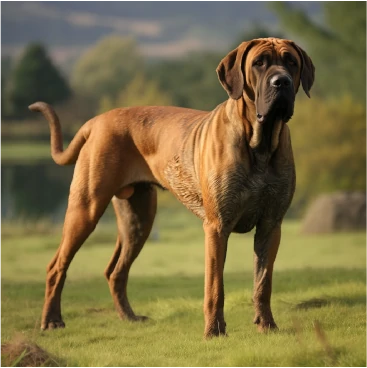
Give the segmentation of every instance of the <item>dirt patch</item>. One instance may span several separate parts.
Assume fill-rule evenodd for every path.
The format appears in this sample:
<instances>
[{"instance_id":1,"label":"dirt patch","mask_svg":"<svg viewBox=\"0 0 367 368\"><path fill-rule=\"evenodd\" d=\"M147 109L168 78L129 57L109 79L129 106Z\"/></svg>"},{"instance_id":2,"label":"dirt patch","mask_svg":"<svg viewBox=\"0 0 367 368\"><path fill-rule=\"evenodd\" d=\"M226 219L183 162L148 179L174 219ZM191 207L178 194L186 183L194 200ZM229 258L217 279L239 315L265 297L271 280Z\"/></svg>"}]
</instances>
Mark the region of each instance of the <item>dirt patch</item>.
<instances>
[{"instance_id":1,"label":"dirt patch","mask_svg":"<svg viewBox=\"0 0 367 368\"><path fill-rule=\"evenodd\" d=\"M11 367L9 366L24 367L39 367L43 366L50 367L54 367L65 366L62 362L34 343L26 340L23 336L17 336L10 341L1 345L1 365Z\"/></svg>"}]
</instances>

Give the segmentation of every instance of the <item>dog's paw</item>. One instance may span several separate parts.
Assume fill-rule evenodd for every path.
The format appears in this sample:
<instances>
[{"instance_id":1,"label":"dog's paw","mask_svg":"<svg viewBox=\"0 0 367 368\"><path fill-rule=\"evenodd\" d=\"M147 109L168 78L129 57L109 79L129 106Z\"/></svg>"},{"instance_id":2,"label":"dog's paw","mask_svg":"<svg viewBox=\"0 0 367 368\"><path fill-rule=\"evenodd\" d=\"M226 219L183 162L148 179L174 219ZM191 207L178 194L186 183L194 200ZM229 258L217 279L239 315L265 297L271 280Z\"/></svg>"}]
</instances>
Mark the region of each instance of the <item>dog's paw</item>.
<instances>
[{"instance_id":1,"label":"dog's paw","mask_svg":"<svg viewBox=\"0 0 367 368\"><path fill-rule=\"evenodd\" d=\"M131 321L138 322L145 322L151 320L150 318L146 316L142 316L138 315L139 316L133 316L135 317L131 318Z\"/></svg>"},{"instance_id":2,"label":"dog's paw","mask_svg":"<svg viewBox=\"0 0 367 368\"><path fill-rule=\"evenodd\" d=\"M205 328L204 334L204 338L206 339L210 339L214 337L222 336L224 337L228 337L227 333L226 332L226 323L223 321L222 323L216 322L218 323L213 326L210 326Z\"/></svg>"},{"instance_id":3,"label":"dog's paw","mask_svg":"<svg viewBox=\"0 0 367 368\"><path fill-rule=\"evenodd\" d=\"M279 329L275 323L276 322L272 322L267 323L259 323L257 327L259 332L264 333L273 332L277 332Z\"/></svg>"},{"instance_id":4,"label":"dog's paw","mask_svg":"<svg viewBox=\"0 0 367 368\"><path fill-rule=\"evenodd\" d=\"M272 318L270 319L264 319L257 315L258 316L255 316L253 323L256 324L259 332L264 332L277 331L278 329L277 325L276 324Z\"/></svg>"},{"instance_id":5,"label":"dog's paw","mask_svg":"<svg viewBox=\"0 0 367 368\"><path fill-rule=\"evenodd\" d=\"M205 331L204 334L204 339L208 340L213 338L216 337L228 337L228 334L226 332L212 331Z\"/></svg>"},{"instance_id":6,"label":"dog's paw","mask_svg":"<svg viewBox=\"0 0 367 368\"><path fill-rule=\"evenodd\" d=\"M50 320L52 321L47 321L42 323L41 326L41 330L51 330L59 328L65 328L65 323L61 320Z\"/></svg>"}]
</instances>

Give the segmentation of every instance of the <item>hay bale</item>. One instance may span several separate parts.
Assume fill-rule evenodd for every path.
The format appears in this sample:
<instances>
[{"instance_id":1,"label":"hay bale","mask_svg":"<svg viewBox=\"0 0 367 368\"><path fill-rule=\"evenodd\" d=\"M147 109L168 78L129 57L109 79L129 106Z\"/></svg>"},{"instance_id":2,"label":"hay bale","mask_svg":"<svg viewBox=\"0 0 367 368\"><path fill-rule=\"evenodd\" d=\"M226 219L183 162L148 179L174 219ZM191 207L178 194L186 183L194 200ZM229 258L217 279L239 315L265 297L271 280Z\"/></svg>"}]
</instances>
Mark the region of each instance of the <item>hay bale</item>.
<instances>
[{"instance_id":1,"label":"hay bale","mask_svg":"<svg viewBox=\"0 0 367 368\"><path fill-rule=\"evenodd\" d=\"M362 192L339 192L331 194L325 194L318 197L310 206L302 223L302 232L307 234L318 233L326 233L342 231L366 230L366 194Z\"/></svg>"}]
</instances>

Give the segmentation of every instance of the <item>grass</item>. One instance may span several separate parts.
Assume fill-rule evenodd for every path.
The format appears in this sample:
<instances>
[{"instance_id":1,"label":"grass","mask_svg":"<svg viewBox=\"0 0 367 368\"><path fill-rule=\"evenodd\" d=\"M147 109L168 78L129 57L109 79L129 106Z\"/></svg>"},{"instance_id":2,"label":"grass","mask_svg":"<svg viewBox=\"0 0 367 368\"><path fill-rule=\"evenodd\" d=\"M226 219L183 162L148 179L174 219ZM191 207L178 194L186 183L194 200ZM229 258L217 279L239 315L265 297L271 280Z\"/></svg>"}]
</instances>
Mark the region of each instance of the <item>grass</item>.
<instances>
[{"instance_id":1,"label":"grass","mask_svg":"<svg viewBox=\"0 0 367 368\"><path fill-rule=\"evenodd\" d=\"M7 164L16 163L26 164L39 163L46 160L50 161L51 154L50 151L50 144L48 141L44 142L39 142L19 141L14 142L3 142L1 145L1 152L2 162ZM69 144L64 142L64 147L67 147Z\"/></svg>"},{"instance_id":2,"label":"grass","mask_svg":"<svg viewBox=\"0 0 367 368\"><path fill-rule=\"evenodd\" d=\"M136 324L118 320L107 285L102 273L112 253L115 240L115 226L109 223L101 224L75 257L69 270L62 301L63 313L66 329L42 332L39 328L44 291L45 267L55 251L61 234L61 227L34 227L3 224L2 253L2 342L11 344L19 335L48 352L56 362L72 366L366 366L366 267L365 233L347 233L311 236L299 235L299 222L285 222L282 241L275 268L272 304L275 318L280 329L278 333L258 334L252 322L253 310L251 302L252 280L252 234L230 236L225 274L226 303L225 308L228 336L207 341L203 339L203 302L204 256L202 225L194 216L183 210L163 208L157 219L154 232L159 234L158 240L150 240L133 266L128 290L131 304L137 313L151 316L151 321Z\"/></svg>"},{"instance_id":3,"label":"grass","mask_svg":"<svg viewBox=\"0 0 367 368\"><path fill-rule=\"evenodd\" d=\"M2 159L8 162L38 162L39 160L49 158L50 154L50 147L49 143L31 143L18 142L14 143L3 143L1 149Z\"/></svg>"}]
</instances>

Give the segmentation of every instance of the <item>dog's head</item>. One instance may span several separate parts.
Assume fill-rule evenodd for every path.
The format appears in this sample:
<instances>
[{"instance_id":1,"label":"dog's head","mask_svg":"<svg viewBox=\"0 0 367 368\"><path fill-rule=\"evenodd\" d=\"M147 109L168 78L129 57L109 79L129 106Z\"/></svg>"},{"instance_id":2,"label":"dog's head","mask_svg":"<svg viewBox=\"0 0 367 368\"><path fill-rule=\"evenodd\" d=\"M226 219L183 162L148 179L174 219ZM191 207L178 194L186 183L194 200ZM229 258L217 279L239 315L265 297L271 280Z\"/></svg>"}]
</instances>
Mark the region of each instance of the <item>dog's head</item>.
<instances>
[{"instance_id":1,"label":"dog's head","mask_svg":"<svg viewBox=\"0 0 367 368\"><path fill-rule=\"evenodd\" d=\"M274 38L262 38L242 43L239 47L228 54L220 63L217 69L217 74L222 85L232 99L238 100L243 96L254 103L256 110L256 119L259 124L264 124L268 121L280 120L285 123L293 116L295 96L301 83L306 94L310 97L309 92L314 81L314 73L315 69L311 60L304 50L303 50L292 41Z\"/></svg>"}]
</instances>

